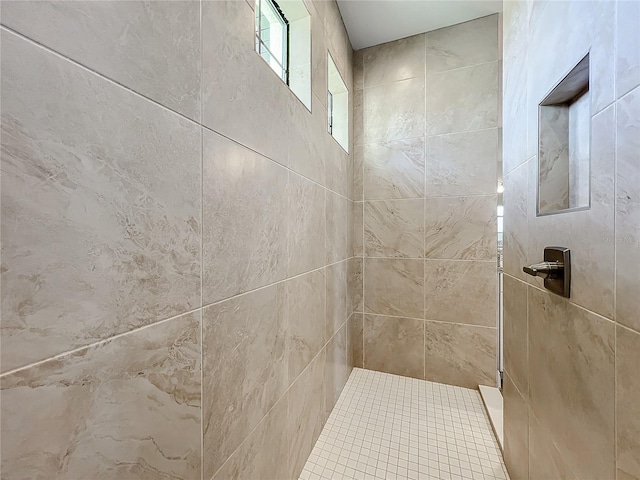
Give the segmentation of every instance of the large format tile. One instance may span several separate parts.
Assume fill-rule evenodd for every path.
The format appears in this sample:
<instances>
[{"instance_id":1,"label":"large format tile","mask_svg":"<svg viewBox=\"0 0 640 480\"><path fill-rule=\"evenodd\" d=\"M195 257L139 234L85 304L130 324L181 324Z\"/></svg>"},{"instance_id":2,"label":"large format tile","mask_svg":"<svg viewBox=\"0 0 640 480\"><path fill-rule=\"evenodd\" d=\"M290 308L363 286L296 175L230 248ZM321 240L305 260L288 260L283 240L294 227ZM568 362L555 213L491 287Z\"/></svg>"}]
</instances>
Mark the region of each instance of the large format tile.
<instances>
[{"instance_id":1,"label":"large format tile","mask_svg":"<svg viewBox=\"0 0 640 480\"><path fill-rule=\"evenodd\" d=\"M424 245L424 201L420 199L405 199L401 200L370 201L364 203L364 242L365 256L372 257L422 258Z\"/></svg>"},{"instance_id":2,"label":"large format tile","mask_svg":"<svg viewBox=\"0 0 640 480\"><path fill-rule=\"evenodd\" d=\"M528 196L532 189L529 185L529 176L536 185L534 174L537 170L537 158L535 157L504 176L504 192L503 196L504 212L503 236L504 268L505 273L527 282L527 275L522 271L522 267L528 265L528 222L529 214L528 209L530 204ZM541 260L532 260L531 264L536 263Z\"/></svg>"},{"instance_id":3,"label":"large format tile","mask_svg":"<svg viewBox=\"0 0 640 480\"><path fill-rule=\"evenodd\" d=\"M496 262L436 260L425 260L425 318L431 320L495 327L497 323L496 310L497 301L496 297L497 293L496 285L497 275Z\"/></svg>"},{"instance_id":4,"label":"large format tile","mask_svg":"<svg viewBox=\"0 0 640 480\"><path fill-rule=\"evenodd\" d=\"M490 196L450 197L427 198L425 202L425 258L434 259L494 260L497 254L497 237L496 228L497 202L495 194Z\"/></svg>"},{"instance_id":5,"label":"large format tile","mask_svg":"<svg viewBox=\"0 0 640 480\"><path fill-rule=\"evenodd\" d=\"M504 298L503 328L504 356L504 369L523 395L528 395L528 348L527 305L527 284L505 274L503 278Z\"/></svg>"},{"instance_id":6,"label":"large format tile","mask_svg":"<svg viewBox=\"0 0 640 480\"><path fill-rule=\"evenodd\" d=\"M576 478L561 456L554 444L548 432L543 428L535 417L530 414L529 419L529 479L534 480L559 479L566 480L581 480L581 478Z\"/></svg>"},{"instance_id":7,"label":"large format tile","mask_svg":"<svg viewBox=\"0 0 640 480\"><path fill-rule=\"evenodd\" d=\"M201 420L200 363L200 312L184 315L82 350L19 371L2 377L2 477L8 480L31 479L142 478L147 479L200 478L200 424Z\"/></svg>"},{"instance_id":8,"label":"large format tile","mask_svg":"<svg viewBox=\"0 0 640 480\"><path fill-rule=\"evenodd\" d=\"M288 171L272 161L209 130L203 130L204 137L203 164L204 177L203 182L203 301L206 305L286 278L287 244L287 192Z\"/></svg>"},{"instance_id":9,"label":"large format tile","mask_svg":"<svg viewBox=\"0 0 640 480\"><path fill-rule=\"evenodd\" d=\"M322 430L326 416L324 410L326 353L324 349L314 359L291 387L287 394L288 408L287 428L288 436L288 477L272 477L275 478L288 478L293 479L298 477ZM273 438L273 442L282 442L282 439ZM261 471L259 475L265 475Z\"/></svg>"},{"instance_id":10,"label":"large format tile","mask_svg":"<svg viewBox=\"0 0 640 480\"><path fill-rule=\"evenodd\" d=\"M480 385L495 385L497 368L496 357L496 328L491 328L427 321L425 323L425 379L436 382L476 389Z\"/></svg>"},{"instance_id":11,"label":"large format tile","mask_svg":"<svg viewBox=\"0 0 640 480\"><path fill-rule=\"evenodd\" d=\"M614 325L607 320L572 304L562 297L530 287L528 300L529 316L529 388L533 413L550 433L551 439L575 476L580 479L614 479Z\"/></svg>"},{"instance_id":12,"label":"large format tile","mask_svg":"<svg viewBox=\"0 0 640 480\"><path fill-rule=\"evenodd\" d=\"M504 376L504 383L502 392L504 397L504 460L510 475L511 480L529 480L529 433L528 429L529 421L528 406L525 400L517 389L508 374ZM533 461L539 461L538 458Z\"/></svg>"},{"instance_id":13,"label":"large format tile","mask_svg":"<svg viewBox=\"0 0 640 480\"><path fill-rule=\"evenodd\" d=\"M350 203L345 197L336 194L329 190L326 190L326 263L329 264L345 260L350 256L349 251L348 236L351 226L348 222Z\"/></svg>"},{"instance_id":14,"label":"large format tile","mask_svg":"<svg viewBox=\"0 0 640 480\"><path fill-rule=\"evenodd\" d=\"M372 315L365 315L363 328L364 342L364 362L365 368L383 372L423 379L424 375L424 321L415 319Z\"/></svg>"},{"instance_id":15,"label":"large format tile","mask_svg":"<svg viewBox=\"0 0 640 480\"><path fill-rule=\"evenodd\" d=\"M640 164L638 160L640 153L640 88L637 88L617 102L616 161L615 225L616 241L615 263L616 286L616 320L640 332L640 180Z\"/></svg>"},{"instance_id":16,"label":"large format tile","mask_svg":"<svg viewBox=\"0 0 640 480\"><path fill-rule=\"evenodd\" d=\"M364 89L401 80L425 76L425 35L421 34L372 47L363 51L364 79Z\"/></svg>"},{"instance_id":17,"label":"large format tile","mask_svg":"<svg viewBox=\"0 0 640 480\"><path fill-rule=\"evenodd\" d=\"M288 226L287 230L288 244L288 276L292 276L318 268L325 264L326 257L325 230L326 221L325 214L325 189L318 185L294 173L290 173L287 196L288 206Z\"/></svg>"},{"instance_id":18,"label":"large format tile","mask_svg":"<svg viewBox=\"0 0 640 480\"><path fill-rule=\"evenodd\" d=\"M424 261L417 259L376 259L366 258L364 262L365 281L364 286L364 312L401 316L415 318L424 318Z\"/></svg>"},{"instance_id":19,"label":"large format tile","mask_svg":"<svg viewBox=\"0 0 640 480\"><path fill-rule=\"evenodd\" d=\"M485 63L498 60L498 15L496 14L426 33L426 74L431 74L453 69Z\"/></svg>"},{"instance_id":20,"label":"large format tile","mask_svg":"<svg viewBox=\"0 0 640 480\"><path fill-rule=\"evenodd\" d=\"M347 267L348 283L348 293L350 304L348 307L348 314L355 312L363 312L363 281L364 277L363 273L363 258L349 258Z\"/></svg>"},{"instance_id":21,"label":"large format tile","mask_svg":"<svg viewBox=\"0 0 640 480\"><path fill-rule=\"evenodd\" d=\"M347 319L349 308L348 304L349 298L349 294L348 290L349 286L347 275L348 275L348 260L325 267L326 281L326 340L328 340L334 335Z\"/></svg>"},{"instance_id":22,"label":"large format tile","mask_svg":"<svg viewBox=\"0 0 640 480\"><path fill-rule=\"evenodd\" d=\"M287 389L287 358L285 350L286 322L286 294L284 282L204 308L203 315L203 418L204 476L210 478L256 426Z\"/></svg>"},{"instance_id":23,"label":"large format tile","mask_svg":"<svg viewBox=\"0 0 640 480\"><path fill-rule=\"evenodd\" d=\"M289 279L286 283L288 311L287 346L288 358L288 375L290 385L295 379L323 347L326 341L325 313L326 303L325 270L321 269L307 274Z\"/></svg>"},{"instance_id":24,"label":"large format tile","mask_svg":"<svg viewBox=\"0 0 640 480\"><path fill-rule=\"evenodd\" d=\"M364 144L386 142L419 137L424 135L425 121L425 77L419 77L370 88L364 91L364 117L363 121L364 135Z\"/></svg>"},{"instance_id":25,"label":"large format tile","mask_svg":"<svg viewBox=\"0 0 640 480\"><path fill-rule=\"evenodd\" d=\"M352 205L351 243L352 251L352 256L357 257L363 257L364 248L363 244L364 240L363 236L364 234L363 218L364 212L364 202L353 202Z\"/></svg>"},{"instance_id":26,"label":"large format tile","mask_svg":"<svg viewBox=\"0 0 640 480\"><path fill-rule=\"evenodd\" d=\"M427 135L436 135L448 133L494 128L498 126L498 61L449 71L427 76L427 91L440 93L436 95L428 95L426 105L427 114L426 125ZM473 88L468 87L473 84Z\"/></svg>"},{"instance_id":27,"label":"large format tile","mask_svg":"<svg viewBox=\"0 0 640 480\"><path fill-rule=\"evenodd\" d=\"M616 350L616 418L617 452L617 470L618 480L640 480L640 404L638 400L640 396L640 377L638 373L638 365L640 365L640 334L634 332L618 326L616 330L617 337Z\"/></svg>"},{"instance_id":28,"label":"large format tile","mask_svg":"<svg viewBox=\"0 0 640 480\"><path fill-rule=\"evenodd\" d=\"M287 479L288 453L289 433L287 427L287 402L284 396L264 418L213 477L204 476L213 480L253 480L260 478Z\"/></svg>"},{"instance_id":29,"label":"large format tile","mask_svg":"<svg viewBox=\"0 0 640 480\"><path fill-rule=\"evenodd\" d=\"M348 379L351 370L347 362L347 324L345 323L328 342L326 346L326 354L325 377L324 385L325 391L324 418L328 418L336 403Z\"/></svg>"},{"instance_id":30,"label":"large format tile","mask_svg":"<svg viewBox=\"0 0 640 480\"><path fill-rule=\"evenodd\" d=\"M364 178L363 176L364 200L371 200L405 198L420 198L424 196L425 143L424 137L419 137L381 143L374 143L363 146Z\"/></svg>"},{"instance_id":31,"label":"large format tile","mask_svg":"<svg viewBox=\"0 0 640 480\"><path fill-rule=\"evenodd\" d=\"M350 173L350 163L351 159L348 152L337 142L335 138L327 133L326 128L324 128L323 133L326 145L325 162L326 187L336 192L345 197L351 196L352 183L349 177ZM325 119L327 115L326 110L323 113Z\"/></svg>"},{"instance_id":32,"label":"large format tile","mask_svg":"<svg viewBox=\"0 0 640 480\"><path fill-rule=\"evenodd\" d=\"M297 101L290 102L288 115L292 118L286 143L288 143L288 150L287 165L294 171L322 185L326 183L325 163L326 155L326 111L315 96L312 96L312 102L313 112L309 112L303 104Z\"/></svg>"},{"instance_id":33,"label":"large format tile","mask_svg":"<svg viewBox=\"0 0 640 480\"><path fill-rule=\"evenodd\" d=\"M2 368L6 371L193 309L200 303L200 129L194 124L7 31L2 31Z\"/></svg>"},{"instance_id":34,"label":"large format tile","mask_svg":"<svg viewBox=\"0 0 640 480\"><path fill-rule=\"evenodd\" d=\"M616 5L616 10L617 16L615 29L616 35L616 98L619 98L634 88L640 85L640 47L640 29L637 28L640 23L640 3L633 1L618 1Z\"/></svg>"},{"instance_id":35,"label":"large format tile","mask_svg":"<svg viewBox=\"0 0 640 480\"><path fill-rule=\"evenodd\" d=\"M148 98L197 121L200 117L200 7L197 1L156 1L152 2L107 0L98 2L44 1L33 2L13 1L2 2L2 24Z\"/></svg>"},{"instance_id":36,"label":"large format tile","mask_svg":"<svg viewBox=\"0 0 640 480\"><path fill-rule=\"evenodd\" d=\"M455 195L490 195L496 193L499 152L498 129L492 128L486 130L458 133L428 137L427 142L426 173L426 182L425 189L427 197Z\"/></svg>"},{"instance_id":37,"label":"large format tile","mask_svg":"<svg viewBox=\"0 0 640 480\"><path fill-rule=\"evenodd\" d=\"M354 313L350 318L348 322L348 339L347 354L351 356L352 364L349 366L360 368L364 368L363 361L363 325L364 315L360 313Z\"/></svg>"}]
</instances>

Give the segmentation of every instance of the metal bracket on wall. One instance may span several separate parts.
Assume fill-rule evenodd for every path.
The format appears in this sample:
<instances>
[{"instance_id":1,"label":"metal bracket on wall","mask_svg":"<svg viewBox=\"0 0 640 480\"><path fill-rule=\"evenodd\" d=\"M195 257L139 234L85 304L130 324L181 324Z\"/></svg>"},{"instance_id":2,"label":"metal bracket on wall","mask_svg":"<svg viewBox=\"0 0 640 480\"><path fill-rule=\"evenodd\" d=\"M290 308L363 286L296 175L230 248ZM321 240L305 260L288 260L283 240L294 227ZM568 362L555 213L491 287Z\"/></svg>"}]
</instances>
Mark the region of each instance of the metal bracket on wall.
<instances>
[{"instance_id":1,"label":"metal bracket on wall","mask_svg":"<svg viewBox=\"0 0 640 480\"><path fill-rule=\"evenodd\" d=\"M537 276L544 279L544 284L545 288L559 295L570 298L571 269L570 250L564 247L545 247L544 252L544 261L539 263L523 267L523 271L528 274L533 276Z\"/></svg>"}]
</instances>

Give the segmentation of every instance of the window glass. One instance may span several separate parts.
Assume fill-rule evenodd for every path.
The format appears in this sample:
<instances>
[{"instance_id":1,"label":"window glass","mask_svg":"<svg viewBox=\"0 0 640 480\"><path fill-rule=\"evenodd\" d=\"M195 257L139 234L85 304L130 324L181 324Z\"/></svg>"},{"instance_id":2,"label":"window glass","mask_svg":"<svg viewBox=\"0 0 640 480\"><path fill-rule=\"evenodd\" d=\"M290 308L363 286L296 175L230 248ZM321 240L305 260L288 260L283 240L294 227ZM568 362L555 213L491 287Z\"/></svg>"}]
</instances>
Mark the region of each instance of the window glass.
<instances>
[{"instance_id":1,"label":"window glass","mask_svg":"<svg viewBox=\"0 0 640 480\"><path fill-rule=\"evenodd\" d=\"M260 55L281 78L288 83L288 35L289 25L284 15L280 10L277 4L271 0L258 0L256 7L256 50Z\"/></svg>"}]
</instances>

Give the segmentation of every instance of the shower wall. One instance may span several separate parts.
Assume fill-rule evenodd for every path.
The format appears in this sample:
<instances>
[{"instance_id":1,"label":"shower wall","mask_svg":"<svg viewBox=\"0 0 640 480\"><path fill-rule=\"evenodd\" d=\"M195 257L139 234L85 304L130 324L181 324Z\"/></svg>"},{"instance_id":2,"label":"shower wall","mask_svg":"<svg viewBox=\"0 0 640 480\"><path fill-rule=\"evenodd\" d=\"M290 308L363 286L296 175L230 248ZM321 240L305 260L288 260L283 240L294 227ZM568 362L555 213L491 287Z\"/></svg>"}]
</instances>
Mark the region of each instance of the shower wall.
<instances>
[{"instance_id":1,"label":"shower wall","mask_svg":"<svg viewBox=\"0 0 640 480\"><path fill-rule=\"evenodd\" d=\"M640 314L640 31L640 3L619 1L504 2L504 84L505 280L505 374L504 395L505 459L512 479L640 480ZM548 92L589 50L590 54L591 140L591 209L540 217L536 216L538 104ZM571 248L572 266L571 299L562 298L544 289L541 280L523 274L522 267L542 260L544 246L558 245Z\"/></svg>"},{"instance_id":2,"label":"shower wall","mask_svg":"<svg viewBox=\"0 0 640 480\"><path fill-rule=\"evenodd\" d=\"M348 87L352 90L352 50L335 1L308 2L312 22L313 94L311 114L254 50L253 1L197 1L2 2L2 376L2 479L32 478L293 479L298 475L352 368L346 323L351 311L347 288L351 183L351 157L327 133L327 51L331 54Z\"/></svg>"},{"instance_id":3,"label":"shower wall","mask_svg":"<svg viewBox=\"0 0 640 480\"><path fill-rule=\"evenodd\" d=\"M353 258L349 276L355 312L350 328L354 339L354 361L365 368L475 388L479 384L496 385L496 207L496 191L500 136L498 15L491 16L358 51L354 54L355 124L353 227Z\"/></svg>"}]
</instances>

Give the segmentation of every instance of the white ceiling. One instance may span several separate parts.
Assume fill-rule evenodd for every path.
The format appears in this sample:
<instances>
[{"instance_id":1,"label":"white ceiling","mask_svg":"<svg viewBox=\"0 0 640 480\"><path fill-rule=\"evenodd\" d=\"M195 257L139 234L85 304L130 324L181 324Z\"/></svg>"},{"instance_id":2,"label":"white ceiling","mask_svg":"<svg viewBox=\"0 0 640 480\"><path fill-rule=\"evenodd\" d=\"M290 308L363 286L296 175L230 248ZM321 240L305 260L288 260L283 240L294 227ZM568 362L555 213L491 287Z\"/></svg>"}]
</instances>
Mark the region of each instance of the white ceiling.
<instances>
[{"instance_id":1,"label":"white ceiling","mask_svg":"<svg viewBox=\"0 0 640 480\"><path fill-rule=\"evenodd\" d=\"M337 0L338 5L354 49L356 50L471 20L495 13L500 12L502 7L502 0Z\"/></svg>"}]
</instances>

